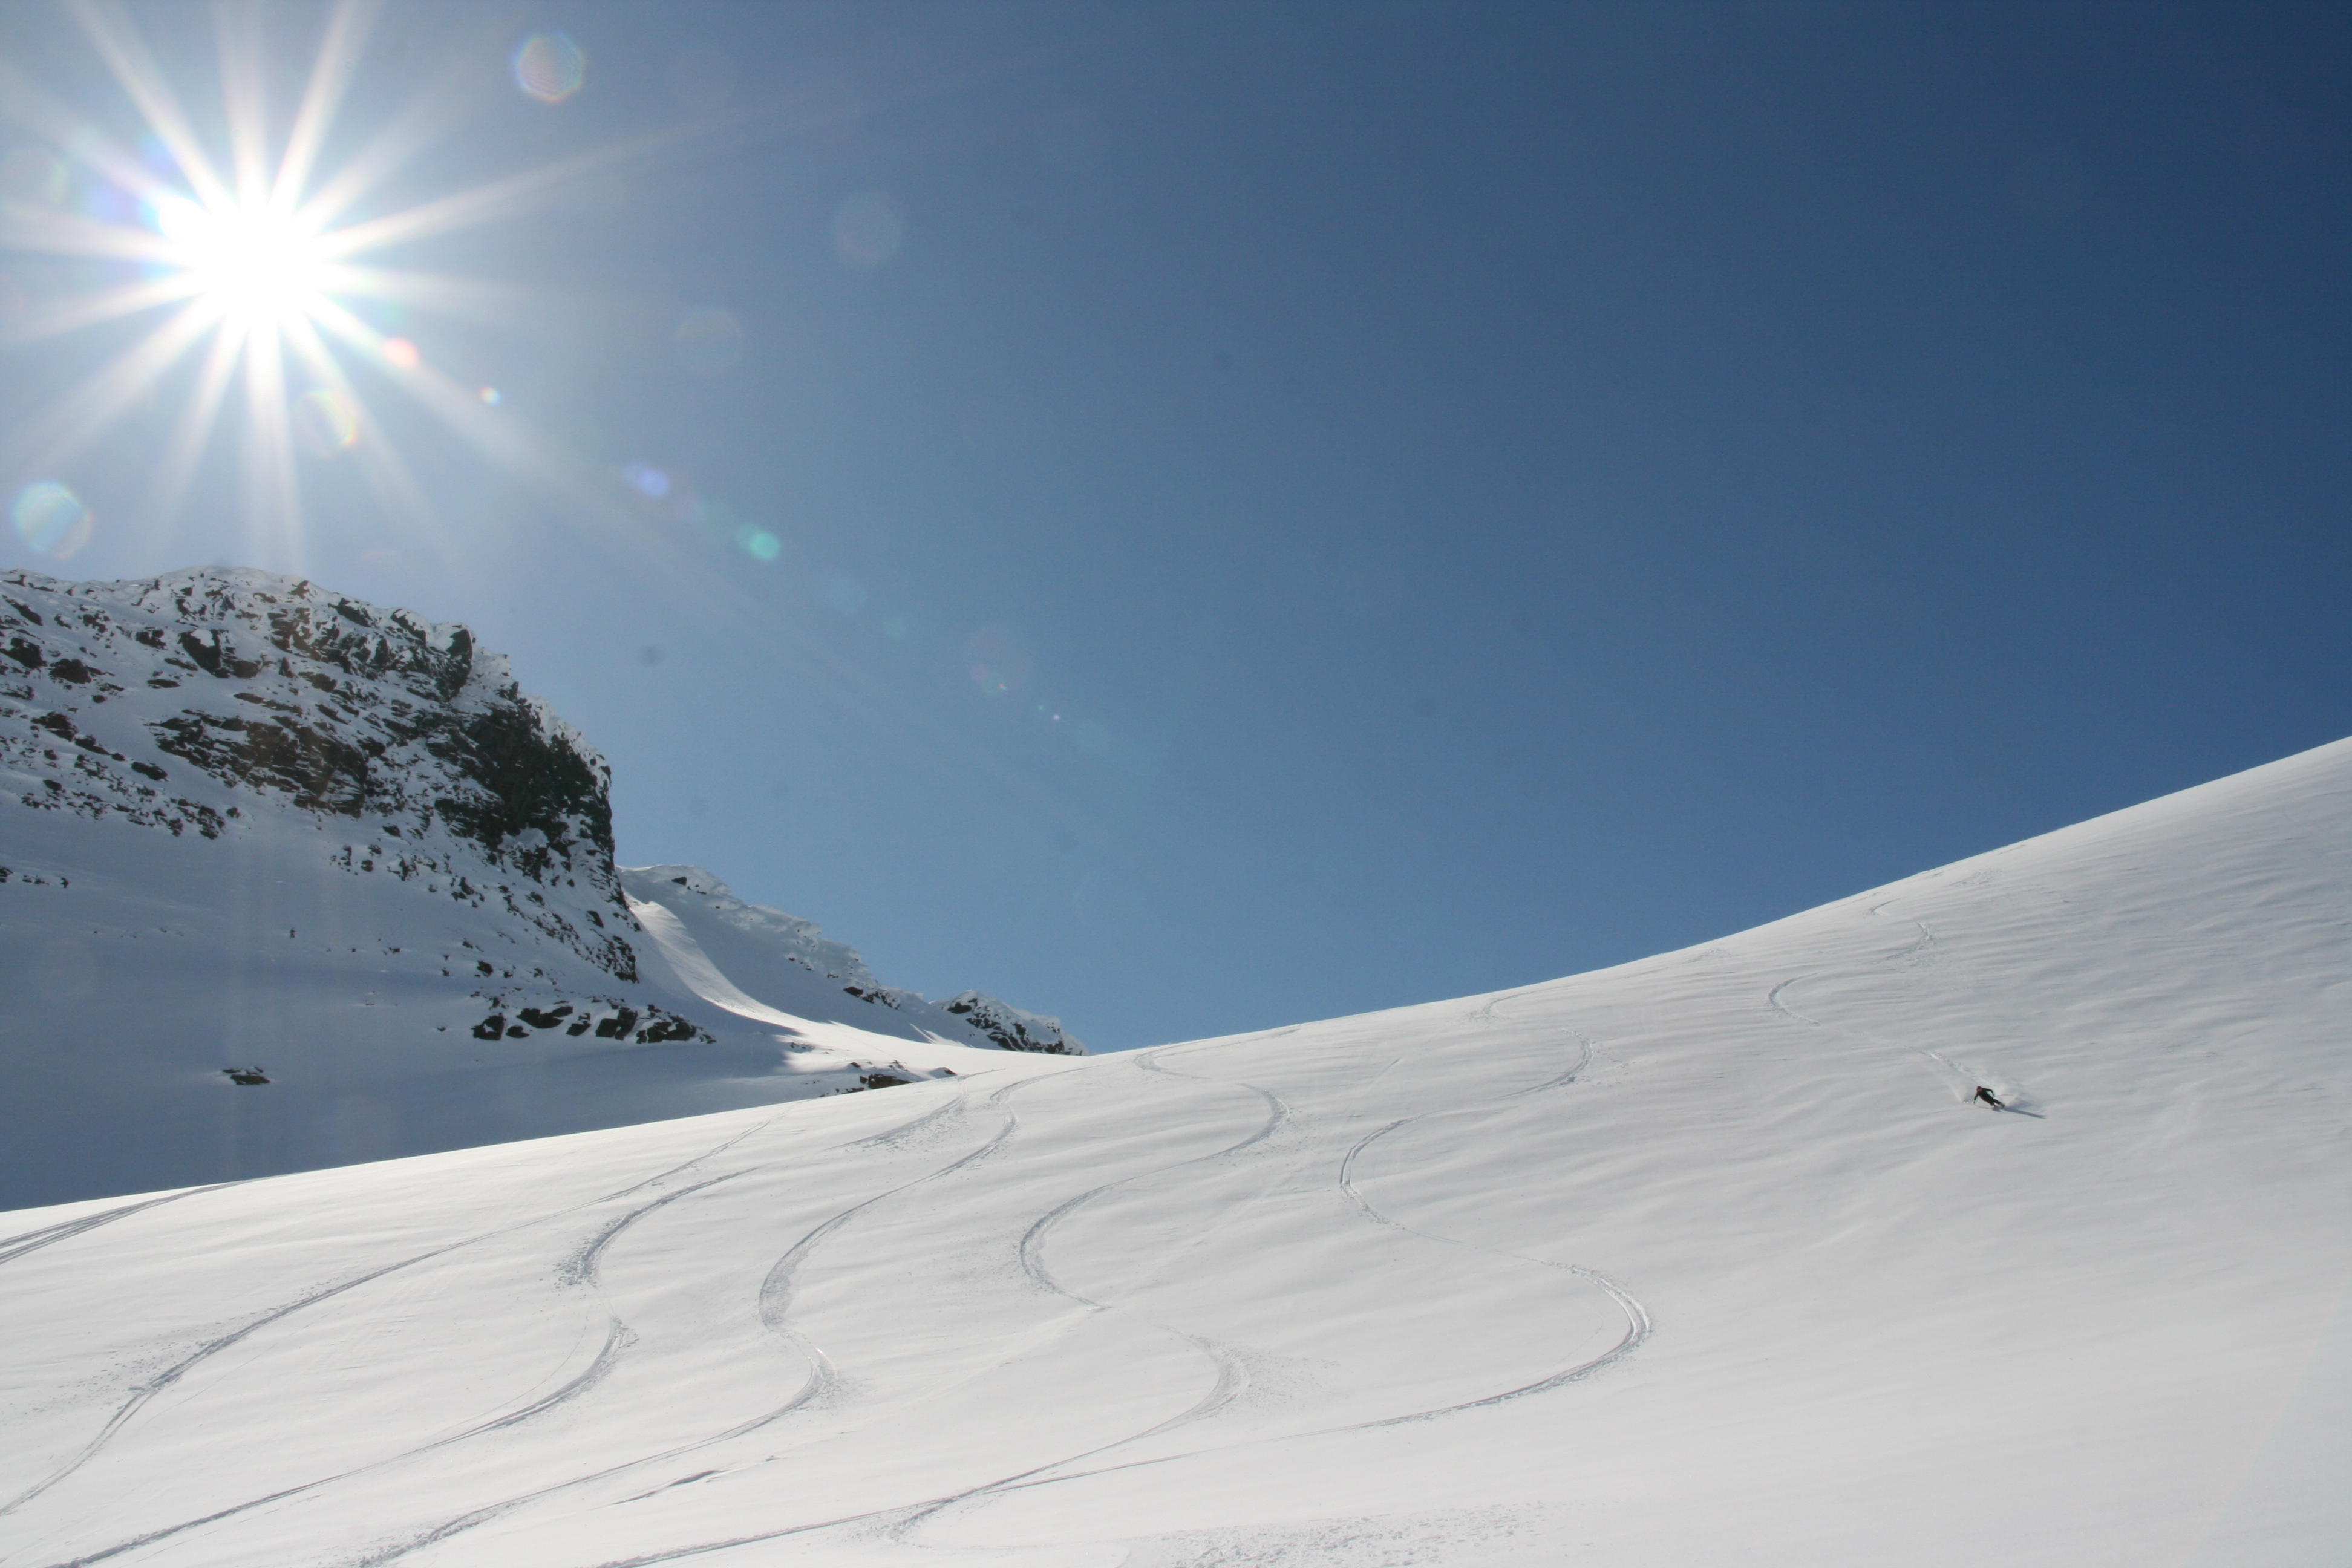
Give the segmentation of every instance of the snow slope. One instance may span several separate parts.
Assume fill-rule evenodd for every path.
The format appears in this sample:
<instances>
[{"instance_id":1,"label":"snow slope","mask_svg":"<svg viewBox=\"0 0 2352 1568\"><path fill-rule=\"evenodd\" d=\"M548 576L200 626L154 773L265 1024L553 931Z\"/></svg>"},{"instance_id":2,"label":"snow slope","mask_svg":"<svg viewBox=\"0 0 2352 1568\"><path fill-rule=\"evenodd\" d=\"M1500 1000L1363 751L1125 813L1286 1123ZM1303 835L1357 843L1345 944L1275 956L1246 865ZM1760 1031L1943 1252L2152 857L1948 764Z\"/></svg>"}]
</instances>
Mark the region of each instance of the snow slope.
<instances>
[{"instance_id":1,"label":"snow slope","mask_svg":"<svg viewBox=\"0 0 2352 1568\"><path fill-rule=\"evenodd\" d=\"M0 1560L11 1564L515 1565L1016 1563L1037 1568L1248 1564L2024 1564L2271 1568L2341 1562L2352 1535L2352 743L2340 743L1683 952L1512 992L1098 1059L998 1054L1019 1079L953 1081L6 1216L0 1231ZM2016 1109L1971 1104L1982 1083Z\"/></svg>"},{"instance_id":2,"label":"snow slope","mask_svg":"<svg viewBox=\"0 0 2352 1568\"><path fill-rule=\"evenodd\" d=\"M1082 1051L1056 1025L971 993L937 1006L873 981L854 953L789 916L741 904L699 870L669 868L716 890L707 899L660 885L759 990L784 970L809 982L745 1011L677 974L633 911L654 895L614 865L604 761L467 632L258 571L205 567L134 582L79 584L0 571L0 1204L12 1205L250 1176L858 1089L929 1072L992 1071L1002 1049ZM813 973L810 953L854 974L855 996ZM252 1068L268 1081L238 1086L224 1069Z\"/></svg>"},{"instance_id":3,"label":"snow slope","mask_svg":"<svg viewBox=\"0 0 2352 1568\"><path fill-rule=\"evenodd\" d=\"M934 1004L911 990L885 984L874 978L855 949L824 938L815 923L769 907L746 903L707 870L688 865L619 868L630 910L661 939L665 952L674 951L682 933L725 975L735 993L797 1020L844 1023L869 1034L946 1042L977 1047L1083 1056L1086 1048L1054 1018L1039 1016L971 990ZM737 1003L725 1003L732 1010L753 1017Z\"/></svg>"}]
</instances>

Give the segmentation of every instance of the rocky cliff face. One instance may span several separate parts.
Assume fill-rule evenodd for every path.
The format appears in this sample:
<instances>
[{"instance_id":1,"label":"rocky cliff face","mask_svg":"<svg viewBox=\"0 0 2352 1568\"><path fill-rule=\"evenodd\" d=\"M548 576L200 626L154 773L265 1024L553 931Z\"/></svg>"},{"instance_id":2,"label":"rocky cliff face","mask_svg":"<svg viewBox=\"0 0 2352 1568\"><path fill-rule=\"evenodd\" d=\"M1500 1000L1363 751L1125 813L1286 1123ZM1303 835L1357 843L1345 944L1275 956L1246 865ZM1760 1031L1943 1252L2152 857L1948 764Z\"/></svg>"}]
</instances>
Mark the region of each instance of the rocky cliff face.
<instances>
[{"instance_id":1,"label":"rocky cliff face","mask_svg":"<svg viewBox=\"0 0 2352 1568\"><path fill-rule=\"evenodd\" d=\"M380 884L374 900L377 954L470 986L467 1032L478 1039L578 1038L648 1045L709 1037L694 998L641 966L660 961L635 914L614 856L607 763L581 734L519 687L503 657L482 651L464 626L433 624L282 576L236 568L198 568L141 581L75 584L16 571L0 573L0 810L10 796L26 812L223 843L220 879L261 857L261 841L319 875ZM817 977L823 986L761 999L796 1015L835 1021L843 1005L885 1033L1026 1052L1082 1053L1058 1024L971 992L940 1005L875 979L856 954L795 917L743 903L698 868L635 871L640 897L661 895L718 918L735 973ZM45 860L21 816L0 837L0 879L72 874ZM666 1006L636 993L649 981Z\"/></svg>"},{"instance_id":2,"label":"rocky cliff face","mask_svg":"<svg viewBox=\"0 0 2352 1568\"><path fill-rule=\"evenodd\" d=\"M200 568L138 581L79 584L0 571L0 1207L249 1176L886 1087L935 1075L1043 1070L1037 1053L1081 1049L1053 1026L982 997L940 1005L875 980L855 954L793 917L741 904L701 871L708 899L663 876L636 905L614 859L605 761L467 633L279 575Z\"/></svg>"},{"instance_id":3,"label":"rocky cliff face","mask_svg":"<svg viewBox=\"0 0 2352 1568\"><path fill-rule=\"evenodd\" d=\"M0 573L0 785L26 807L210 838L234 837L258 813L305 814L331 838L326 861L350 875L392 877L478 910L494 908L618 982L638 979L631 921L613 868L607 765L577 732L519 688L502 657L479 653L465 626L429 624L289 579L250 571L206 568L124 583L72 584L18 572Z\"/></svg>"}]
</instances>

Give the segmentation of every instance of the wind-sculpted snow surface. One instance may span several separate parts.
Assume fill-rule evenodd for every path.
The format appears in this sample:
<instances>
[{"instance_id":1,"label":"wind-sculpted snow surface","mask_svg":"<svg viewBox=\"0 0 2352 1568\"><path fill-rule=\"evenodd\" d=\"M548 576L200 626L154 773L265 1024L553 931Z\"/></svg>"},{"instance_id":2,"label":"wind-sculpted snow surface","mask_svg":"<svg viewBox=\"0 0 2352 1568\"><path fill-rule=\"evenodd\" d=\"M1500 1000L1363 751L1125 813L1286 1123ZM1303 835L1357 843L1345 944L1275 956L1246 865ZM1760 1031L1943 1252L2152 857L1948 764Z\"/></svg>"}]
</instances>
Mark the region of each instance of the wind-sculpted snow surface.
<instances>
[{"instance_id":1,"label":"wind-sculpted snow surface","mask_svg":"<svg viewBox=\"0 0 2352 1568\"><path fill-rule=\"evenodd\" d=\"M289 1568L1017 1563L1043 1568L1765 1563L2278 1568L2335 1561L2352 1534L2352 1338L2339 1310L2352 1246L2352 1065L2343 1046L2352 934L2352 743L2331 747L1685 952L1505 994L1097 1059L986 1052L996 1071L862 1094L5 1217L0 1256L0 1563Z\"/></svg>"},{"instance_id":2,"label":"wind-sculpted snow surface","mask_svg":"<svg viewBox=\"0 0 2352 1568\"><path fill-rule=\"evenodd\" d=\"M632 910L643 917L646 904L665 909L735 988L761 1003L803 1019L848 1023L870 1032L915 1039L934 1038L979 1048L1083 1056L1086 1047L1055 1018L1039 1016L971 990L937 1004L908 989L884 984L871 973L855 949L825 938L814 922L741 900L712 874L698 867L667 865L621 868L620 879Z\"/></svg>"},{"instance_id":3,"label":"wind-sculpted snow surface","mask_svg":"<svg viewBox=\"0 0 2352 1568\"><path fill-rule=\"evenodd\" d=\"M940 1071L971 1071L979 1051L1081 1051L1055 1024L969 994L940 1006L873 981L852 953L773 910L773 929L740 931L726 959L763 975L806 948L846 954L857 979L817 985L750 1016L681 977L639 921L614 862L605 762L467 632L259 571L205 567L122 583L74 583L0 571L0 1203L16 1205L214 1181L900 1084Z\"/></svg>"}]
</instances>

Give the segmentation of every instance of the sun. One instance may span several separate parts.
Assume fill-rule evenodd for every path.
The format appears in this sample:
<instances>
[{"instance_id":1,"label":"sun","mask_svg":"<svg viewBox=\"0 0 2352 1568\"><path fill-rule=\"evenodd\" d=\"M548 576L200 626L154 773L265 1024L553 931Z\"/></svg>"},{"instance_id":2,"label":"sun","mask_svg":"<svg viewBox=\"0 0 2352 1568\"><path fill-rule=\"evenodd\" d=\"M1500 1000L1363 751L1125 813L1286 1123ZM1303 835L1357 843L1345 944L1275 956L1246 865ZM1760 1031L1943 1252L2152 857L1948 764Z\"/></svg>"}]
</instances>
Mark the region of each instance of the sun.
<instances>
[{"instance_id":1,"label":"sun","mask_svg":"<svg viewBox=\"0 0 2352 1568\"><path fill-rule=\"evenodd\" d=\"M368 405L371 391L394 392L490 460L592 513L618 505L488 389L445 372L404 324L419 312L445 322L437 340L463 355L465 321L512 321L533 299L522 287L368 264L371 254L469 226L511 220L541 201L604 170L677 146L684 132L661 132L382 213L362 210L389 177L450 126L429 97L337 158L328 149L350 72L385 7L382 0L329 0L305 89L278 115L257 84L262 39L252 7L221 11L221 124L201 129L127 14L106 4L68 7L138 117L140 133L129 142L0 58L0 112L73 160L110 200L84 211L0 199L0 250L76 258L122 279L0 318L0 348L144 317L155 323L0 439L0 482L41 481L73 500L57 476L113 426L170 387L178 404L146 469L146 513L160 524L176 515L239 379L244 514L281 559L299 558L302 521L299 457L353 462L389 513L428 527L437 515ZM555 104L578 88L582 58L532 39L517 57L517 83L540 102ZM569 71L551 89L542 55ZM171 374L190 356L199 362L192 378Z\"/></svg>"},{"instance_id":2,"label":"sun","mask_svg":"<svg viewBox=\"0 0 2352 1568\"><path fill-rule=\"evenodd\" d=\"M236 205L215 209L184 198L165 195L153 204L154 224L167 246L164 259L184 271L196 299L215 310L226 321L239 326L283 325L317 312L326 292L330 263L320 236L297 217L261 207Z\"/></svg>"}]
</instances>

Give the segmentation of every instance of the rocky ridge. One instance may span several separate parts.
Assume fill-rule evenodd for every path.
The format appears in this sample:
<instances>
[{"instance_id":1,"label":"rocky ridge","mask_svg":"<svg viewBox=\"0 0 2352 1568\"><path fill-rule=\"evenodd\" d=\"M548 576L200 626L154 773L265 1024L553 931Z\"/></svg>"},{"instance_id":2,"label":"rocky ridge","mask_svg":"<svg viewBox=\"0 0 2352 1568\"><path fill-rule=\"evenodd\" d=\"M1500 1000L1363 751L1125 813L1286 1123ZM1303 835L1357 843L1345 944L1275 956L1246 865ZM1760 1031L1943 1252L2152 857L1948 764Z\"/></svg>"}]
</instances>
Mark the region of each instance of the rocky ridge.
<instances>
[{"instance_id":1,"label":"rocky ridge","mask_svg":"<svg viewBox=\"0 0 2352 1568\"><path fill-rule=\"evenodd\" d=\"M144 828L174 838L224 841L294 837L319 875L391 883L444 910L427 941L379 948L467 986L473 1037L653 1045L711 1037L693 1002L653 1002L643 992L644 933L614 857L607 763L583 735L519 686L504 657L479 649L468 630L337 595L303 580L244 569L206 567L119 583L69 583L20 571L0 572L0 795L33 813ZM939 1004L875 980L853 950L820 938L813 923L740 901L698 868L663 868L663 889L674 896L690 882L734 928L866 1006L951 1043L1023 1051L1084 1052L1055 1023L970 991ZM68 877L64 865L6 865L9 844L39 843L21 831L0 836L0 880Z\"/></svg>"}]
</instances>

